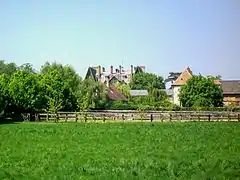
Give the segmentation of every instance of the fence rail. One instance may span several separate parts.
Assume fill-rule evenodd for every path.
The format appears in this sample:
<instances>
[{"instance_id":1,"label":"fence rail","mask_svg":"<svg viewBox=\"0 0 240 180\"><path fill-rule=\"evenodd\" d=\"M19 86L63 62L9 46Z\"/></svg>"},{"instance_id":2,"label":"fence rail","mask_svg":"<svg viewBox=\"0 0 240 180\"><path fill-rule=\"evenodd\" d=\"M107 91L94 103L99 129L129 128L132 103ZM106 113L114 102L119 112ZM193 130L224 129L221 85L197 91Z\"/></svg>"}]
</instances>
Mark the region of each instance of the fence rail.
<instances>
[{"instance_id":1,"label":"fence rail","mask_svg":"<svg viewBox=\"0 0 240 180\"><path fill-rule=\"evenodd\" d=\"M47 113L38 113L33 116L27 113L23 114L24 120L30 120L30 117L36 121L55 121L53 122L64 121L66 122L71 121L79 122L96 121L102 121L104 122L109 120L136 121L138 120L151 122L156 121L236 121L240 122L240 112L212 112L190 111L192 112L186 111L177 111L173 112L167 111L153 111L149 112L129 111L90 111L86 112L69 112Z\"/></svg>"}]
</instances>

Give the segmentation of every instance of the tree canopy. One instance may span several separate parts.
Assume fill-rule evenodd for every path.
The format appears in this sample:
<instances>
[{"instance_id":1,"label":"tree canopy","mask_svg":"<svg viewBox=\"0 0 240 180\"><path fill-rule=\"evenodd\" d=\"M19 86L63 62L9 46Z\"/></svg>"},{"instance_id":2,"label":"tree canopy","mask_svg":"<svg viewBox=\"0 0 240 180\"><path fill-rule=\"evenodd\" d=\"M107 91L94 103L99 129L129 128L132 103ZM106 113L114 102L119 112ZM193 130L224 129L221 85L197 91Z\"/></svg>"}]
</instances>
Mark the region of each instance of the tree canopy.
<instances>
[{"instance_id":1,"label":"tree canopy","mask_svg":"<svg viewBox=\"0 0 240 180\"><path fill-rule=\"evenodd\" d=\"M97 82L90 78L86 78L81 85L81 91L79 91L78 105L81 110L98 109L104 109L105 105L107 101L107 93L105 85L103 83Z\"/></svg>"},{"instance_id":2,"label":"tree canopy","mask_svg":"<svg viewBox=\"0 0 240 180\"><path fill-rule=\"evenodd\" d=\"M216 77L204 77L200 75L196 76L194 76L188 81L186 85L183 86L180 90L180 96L179 94L180 101L183 107L221 107L223 104L223 99L222 90L220 86L214 83L214 79L216 79Z\"/></svg>"},{"instance_id":3,"label":"tree canopy","mask_svg":"<svg viewBox=\"0 0 240 180\"><path fill-rule=\"evenodd\" d=\"M155 74L150 73L146 73L142 72L143 73L138 73L134 74L131 80L130 84L130 88L132 89L141 90L145 90L152 91L154 89L164 89L165 87L164 81L163 77L155 75Z\"/></svg>"},{"instance_id":4,"label":"tree canopy","mask_svg":"<svg viewBox=\"0 0 240 180\"><path fill-rule=\"evenodd\" d=\"M90 78L82 80L72 66L46 62L41 68L39 72L34 69L31 64L27 63L19 66L13 63L5 63L4 61L0 61L0 115L17 114L27 112L41 112L45 111L55 113L58 111L72 111L115 108L122 109L159 109L167 107L172 107L167 95L163 89L165 88L164 79L160 76L150 73L142 72L140 67L137 73L134 74L129 84L125 84L117 82L114 86L127 97L128 102L124 101L114 102L107 98L109 90L106 84L102 83ZM184 107L217 107L222 106L223 102L222 90L220 86L213 83L213 81L220 78L219 76L213 77L204 77L200 75L199 76L195 76L188 81L186 85L181 88L180 97L180 101ZM149 95L134 97L130 95L130 89L141 90L148 90ZM179 74L176 73L172 73L173 78Z\"/></svg>"}]
</instances>

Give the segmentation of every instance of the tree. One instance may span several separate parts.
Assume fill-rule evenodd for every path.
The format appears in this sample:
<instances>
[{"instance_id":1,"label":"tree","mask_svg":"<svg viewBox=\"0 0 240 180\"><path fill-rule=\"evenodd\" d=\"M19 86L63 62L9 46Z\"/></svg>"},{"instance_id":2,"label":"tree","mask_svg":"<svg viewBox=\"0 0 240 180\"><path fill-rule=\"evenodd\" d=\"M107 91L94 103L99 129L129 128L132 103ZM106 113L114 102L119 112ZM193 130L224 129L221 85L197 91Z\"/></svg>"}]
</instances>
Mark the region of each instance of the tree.
<instances>
[{"instance_id":1,"label":"tree","mask_svg":"<svg viewBox=\"0 0 240 180\"><path fill-rule=\"evenodd\" d=\"M10 100L8 93L8 82L7 75L5 74L1 74L0 77L0 114L3 114L5 111L7 107Z\"/></svg>"},{"instance_id":2,"label":"tree","mask_svg":"<svg viewBox=\"0 0 240 180\"><path fill-rule=\"evenodd\" d=\"M214 81L216 77L204 77L200 75L196 76L194 76L188 81L186 85L183 86L180 90L180 96L179 94L180 101L183 107L219 107L223 105L223 99L222 90L220 86L216 84L214 84Z\"/></svg>"},{"instance_id":3,"label":"tree","mask_svg":"<svg viewBox=\"0 0 240 180\"><path fill-rule=\"evenodd\" d=\"M4 61L2 60L0 60L0 74L4 74L7 76L5 77L10 77L18 68L15 63L4 63Z\"/></svg>"},{"instance_id":4,"label":"tree","mask_svg":"<svg viewBox=\"0 0 240 180\"><path fill-rule=\"evenodd\" d=\"M51 76L53 75L54 77L56 74L57 81L61 82L62 88L61 86L63 97L59 97L61 100L62 108L60 109L67 111L72 111L77 109L77 104L78 106L77 99L78 98L77 96L80 90L81 82L82 82L81 78L71 66L67 65L64 66L61 64L54 63L50 64L49 62L47 62L42 66L41 71L41 73L43 76L47 74ZM54 72L55 74L54 76L51 72Z\"/></svg>"},{"instance_id":5,"label":"tree","mask_svg":"<svg viewBox=\"0 0 240 180\"><path fill-rule=\"evenodd\" d=\"M127 84L121 84L121 83L117 81L115 84L116 89L122 93L127 99L130 98L130 90L131 90L129 85Z\"/></svg>"},{"instance_id":6,"label":"tree","mask_svg":"<svg viewBox=\"0 0 240 180\"><path fill-rule=\"evenodd\" d=\"M81 89L79 93L78 104L80 109L83 110L96 109L100 109L104 108L107 101L107 93L106 88L104 84L99 82L95 82L93 79L89 78L83 81L81 85Z\"/></svg>"},{"instance_id":7,"label":"tree","mask_svg":"<svg viewBox=\"0 0 240 180\"><path fill-rule=\"evenodd\" d=\"M14 73L10 79L9 85L8 86L8 90L9 94L13 101L13 102L17 109L15 110L22 111L34 111L38 110L39 106L41 103L41 97L39 93L40 91L40 86L38 76L38 74L30 71L26 69L19 69Z\"/></svg>"},{"instance_id":8,"label":"tree","mask_svg":"<svg viewBox=\"0 0 240 180\"><path fill-rule=\"evenodd\" d=\"M141 90L145 89L144 90L152 91L154 89L164 89L165 87L164 81L163 77L155 75L155 74L150 73L146 73L142 72L144 73L138 73L133 76L130 83L130 88L132 89Z\"/></svg>"},{"instance_id":9,"label":"tree","mask_svg":"<svg viewBox=\"0 0 240 180\"><path fill-rule=\"evenodd\" d=\"M47 111L53 112L55 113L61 109L62 109L64 100L64 89L65 91L64 83L62 80L62 76L58 70L57 69L53 69L46 72L40 76L41 78L40 82L42 91L41 94L41 96L45 97L43 98L44 100L43 105L44 103L44 109Z\"/></svg>"}]
</instances>

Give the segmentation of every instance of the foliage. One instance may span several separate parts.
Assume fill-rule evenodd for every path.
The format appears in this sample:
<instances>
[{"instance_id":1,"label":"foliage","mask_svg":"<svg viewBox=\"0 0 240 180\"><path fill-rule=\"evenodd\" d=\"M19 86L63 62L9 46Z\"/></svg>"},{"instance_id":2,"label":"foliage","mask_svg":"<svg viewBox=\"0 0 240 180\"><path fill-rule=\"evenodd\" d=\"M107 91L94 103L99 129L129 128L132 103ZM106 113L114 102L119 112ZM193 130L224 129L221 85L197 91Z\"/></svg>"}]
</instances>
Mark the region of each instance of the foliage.
<instances>
[{"instance_id":1,"label":"foliage","mask_svg":"<svg viewBox=\"0 0 240 180\"><path fill-rule=\"evenodd\" d=\"M8 77L10 77L18 68L16 64L14 63L4 63L4 61L2 60L0 60L0 74L4 74Z\"/></svg>"},{"instance_id":2,"label":"foliage","mask_svg":"<svg viewBox=\"0 0 240 180\"><path fill-rule=\"evenodd\" d=\"M204 77L200 75L198 76L194 76L188 81L186 85L183 86L180 90L180 94L179 96L182 106L187 107L219 107L223 105L223 98L222 91L221 87L213 82L214 78L212 77Z\"/></svg>"},{"instance_id":3,"label":"foliage","mask_svg":"<svg viewBox=\"0 0 240 180\"><path fill-rule=\"evenodd\" d=\"M73 111L77 109L77 100L82 80L81 78L72 67L67 65L65 66L55 63L50 64L49 61L42 66L41 73L43 76L47 74L52 74L53 76L52 72L54 72L57 77L54 78L57 78L53 81L59 81L54 83L56 87L53 88L59 88L59 92L57 89L53 89L54 91L58 91L58 94L55 101L57 102L58 100L58 105L60 109L67 111ZM58 86L62 86L63 87L58 87ZM59 94L61 91L61 95ZM55 84L58 83L58 85Z\"/></svg>"},{"instance_id":4,"label":"foliage","mask_svg":"<svg viewBox=\"0 0 240 180\"><path fill-rule=\"evenodd\" d=\"M64 83L62 80L62 76L58 70L57 69L53 69L55 70L48 71L41 75L41 79L40 83L44 93L43 96L44 96L45 108L46 110L51 112L55 112L61 109L62 109L64 100L64 91L68 90L66 89L65 88Z\"/></svg>"},{"instance_id":5,"label":"foliage","mask_svg":"<svg viewBox=\"0 0 240 180\"><path fill-rule=\"evenodd\" d=\"M194 179L239 179L240 159L239 151L240 147L239 139L240 131L240 123L195 123L166 123L162 124L156 123L73 123L59 124L45 123L29 123L10 125L9 124L1 125L0 130L0 155L1 159L0 164L0 179L102 179L106 180L119 179Z\"/></svg>"},{"instance_id":6,"label":"foliage","mask_svg":"<svg viewBox=\"0 0 240 180\"><path fill-rule=\"evenodd\" d=\"M228 107L214 108L222 105L222 93L220 87L211 83L215 80L221 78L220 76L210 77L194 76L181 90L180 99L185 107L179 107L169 102L168 97L164 91L164 82L162 77L154 74L142 72L138 66L138 72L134 74L129 85L116 82L115 87L127 97L128 102L112 102L107 99L107 87L103 84L90 79L83 80L71 66L59 64L55 62L53 63L46 62L42 67L39 72L35 71L29 62L18 67L15 63L6 63L0 60L0 115L4 115L8 117L14 113L48 111L52 112L61 111L72 111L96 109L119 109L139 110L143 111L150 110L213 110L236 111L240 112L239 108L232 105ZM130 89L145 89L149 91L149 96L139 97L130 97ZM168 80L176 78L180 73L170 73Z\"/></svg>"},{"instance_id":7,"label":"foliage","mask_svg":"<svg viewBox=\"0 0 240 180\"><path fill-rule=\"evenodd\" d=\"M8 79L6 75L5 74L1 74L0 77L0 114L3 114L10 100L8 92Z\"/></svg>"},{"instance_id":8,"label":"foliage","mask_svg":"<svg viewBox=\"0 0 240 180\"><path fill-rule=\"evenodd\" d=\"M130 98L130 90L131 90L129 85L127 84L121 84L121 83L117 81L115 85L116 89L119 91L128 99Z\"/></svg>"},{"instance_id":9,"label":"foliage","mask_svg":"<svg viewBox=\"0 0 240 180\"><path fill-rule=\"evenodd\" d=\"M58 106L57 110L61 109L67 111L72 111L76 110L78 105L77 103L78 99L78 95L79 93L82 80L81 78L72 67L67 65L65 66L55 63L49 64L51 63L47 62L42 66L41 70L41 74L43 77L43 79L46 75L48 88L48 93L53 94L47 96L51 98L51 103L49 100L48 104L51 104L54 106ZM49 92L49 91L53 91L54 92ZM53 81L55 82L50 82Z\"/></svg>"},{"instance_id":10,"label":"foliage","mask_svg":"<svg viewBox=\"0 0 240 180\"><path fill-rule=\"evenodd\" d=\"M133 102L129 102L127 103L120 101L116 101L112 102L108 102L106 105L105 109L116 110L136 110L137 107L136 106Z\"/></svg>"},{"instance_id":11,"label":"foliage","mask_svg":"<svg viewBox=\"0 0 240 180\"><path fill-rule=\"evenodd\" d=\"M171 106L173 104L169 102L167 95L163 90L157 89L153 89L149 94L148 96L131 97L130 100L131 103L132 101L134 105L135 104L136 109L154 110L162 108L166 108Z\"/></svg>"},{"instance_id":12,"label":"foliage","mask_svg":"<svg viewBox=\"0 0 240 180\"><path fill-rule=\"evenodd\" d=\"M98 109L102 109L104 108L107 101L107 95L106 86L103 84L99 82L95 82L93 79L89 78L87 79L86 79L82 82L80 90L78 97L78 105L81 110Z\"/></svg>"},{"instance_id":13,"label":"foliage","mask_svg":"<svg viewBox=\"0 0 240 180\"><path fill-rule=\"evenodd\" d=\"M38 76L37 74L26 69L20 69L15 72L10 79L10 82L8 86L8 90L9 94L13 100L14 105L17 107L17 110L22 111L33 111L38 109L40 104L41 104L41 97L39 93L40 89L40 85L38 80Z\"/></svg>"},{"instance_id":14,"label":"foliage","mask_svg":"<svg viewBox=\"0 0 240 180\"><path fill-rule=\"evenodd\" d=\"M155 75L156 74L148 73L137 73L136 75L135 73L131 80L130 84L130 88L132 89L141 90L145 90L152 91L154 89L164 89L165 87L164 81L163 77Z\"/></svg>"}]
</instances>

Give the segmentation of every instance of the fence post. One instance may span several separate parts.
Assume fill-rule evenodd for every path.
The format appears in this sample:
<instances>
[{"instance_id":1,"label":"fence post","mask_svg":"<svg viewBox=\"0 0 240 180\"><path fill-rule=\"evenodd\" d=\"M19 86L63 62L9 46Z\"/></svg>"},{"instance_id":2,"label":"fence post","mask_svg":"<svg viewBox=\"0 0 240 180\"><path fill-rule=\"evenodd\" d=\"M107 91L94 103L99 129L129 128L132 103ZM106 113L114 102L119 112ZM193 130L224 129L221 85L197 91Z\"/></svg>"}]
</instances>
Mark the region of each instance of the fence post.
<instances>
[{"instance_id":1,"label":"fence post","mask_svg":"<svg viewBox=\"0 0 240 180\"><path fill-rule=\"evenodd\" d=\"M66 112L65 117L65 122L67 122L68 118L68 114Z\"/></svg>"},{"instance_id":2,"label":"fence post","mask_svg":"<svg viewBox=\"0 0 240 180\"><path fill-rule=\"evenodd\" d=\"M75 118L75 122L79 121L78 120L78 113L76 111Z\"/></svg>"},{"instance_id":3,"label":"fence post","mask_svg":"<svg viewBox=\"0 0 240 180\"><path fill-rule=\"evenodd\" d=\"M230 121L230 114L228 114L228 121Z\"/></svg>"},{"instance_id":4,"label":"fence post","mask_svg":"<svg viewBox=\"0 0 240 180\"><path fill-rule=\"evenodd\" d=\"M153 115L151 113L150 119L151 117L151 123L153 120Z\"/></svg>"},{"instance_id":5,"label":"fence post","mask_svg":"<svg viewBox=\"0 0 240 180\"><path fill-rule=\"evenodd\" d=\"M208 118L209 123L211 120L211 115L209 113Z\"/></svg>"},{"instance_id":6,"label":"fence post","mask_svg":"<svg viewBox=\"0 0 240 180\"><path fill-rule=\"evenodd\" d=\"M238 122L240 122L240 114L238 114Z\"/></svg>"},{"instance_id":7,"label":"fence post","mask_svg":"<svg viewBox=\"0 0 240 180\"><path fill-rule=\"evenodd\" d=\"M122 120L124 121L125 120L124 115L123 113L122 115Z\"/></svg>"},{"instance_id":8,"label":"fence post","mask_svg":"<svg viewBox=\"0 0 240 180\"><path fill-rule=\"evenodd\" d=\"M56 114L57 118L57 122L59 122L59 116L58 111Z\"/></svg>"},{"instance_id":9,"label":"fence post","mask_svg":"<svg viewBox=\"0 0 240 180\"><path fill-rule=\"evenodd\" d=\"M172 114L170 114L170 123L172 120Z\"/></svg>"},{"instance_id":10,"label":"fence post","mask_svg":"<svg viewBox=\"0 0 240 180\"><path fill-rule=\"evenodd\" d=\"M87 113L85 113L84 116L84 121L87 122Z\"/></svg>"},{"instance_id":11,"label":"fence post","mask_svg":"<svg viewBox=\"0 0 240 180\"><path fill-rule=\"evenodd\" d=\"M103 114L103 122L105 122L106 118L106 116L107 115Z\"/></svg>"},{"instance_id":12,"label":"fence post","mask_svg":"<svg viewBox=\"0 0 240 180\"><path fill-rule=\"evenodd\" d=\"M39 117L37 113L35 113L35 121L39 121Z\"/></svg>"}]
</instances>

